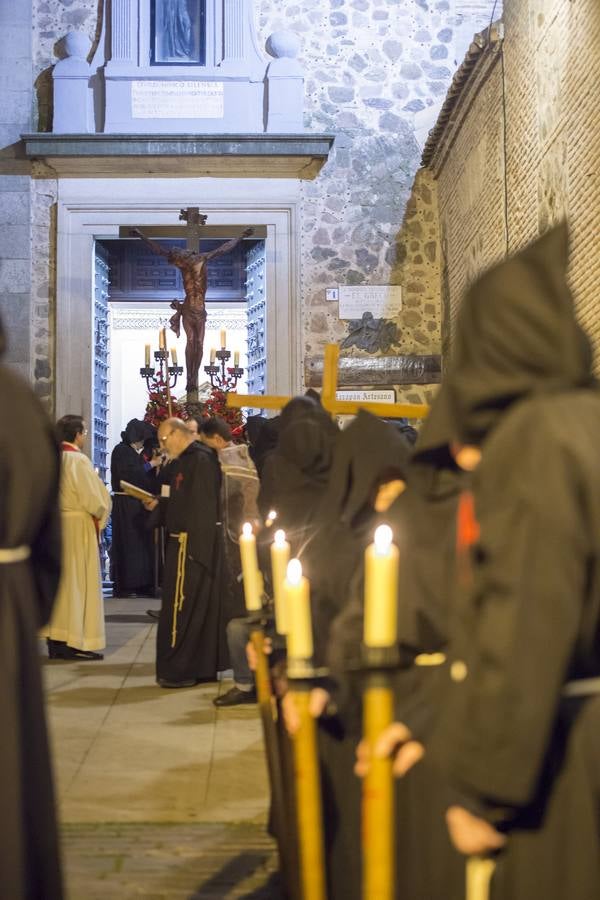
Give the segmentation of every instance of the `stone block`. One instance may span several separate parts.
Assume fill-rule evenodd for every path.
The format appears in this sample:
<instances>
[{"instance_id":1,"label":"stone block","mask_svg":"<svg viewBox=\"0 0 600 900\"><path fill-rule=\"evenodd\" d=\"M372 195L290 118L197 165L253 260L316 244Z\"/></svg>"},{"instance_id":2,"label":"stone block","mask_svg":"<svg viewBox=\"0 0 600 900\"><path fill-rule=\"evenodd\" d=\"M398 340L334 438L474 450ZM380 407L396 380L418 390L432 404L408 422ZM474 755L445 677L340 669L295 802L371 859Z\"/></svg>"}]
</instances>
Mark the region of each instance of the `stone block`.
<instances>
[{"instance_id":1,"label":"stone block","mask_svg":"<svg viewBox=\"0 0 600 900\"><path fill-rule=\"evenodd\" d=\"M20 225L29 223L29 212L30 208L29 197L29 193L24 191L18 191L4 190L0 202L0 225ZM0 181L0 191L2 191L2 184L5 180L3 177Z\"/></svg>"},{"instance_id":2,"label":"stone block","mask_svg":"<svg viewBox=\"0 0 600 900\"><path fill-rule=\"evenodd\" d=\"M30 263L28 259L0 259L0 293L18 295L28 293L30 286Z\"/></svg>"},{"instance_id":3,"label":"stone block","mask_svg":"<svg viewBox=\"0 0 600 900\"><path fill-rule=\"evenodd\" d=\"M30 255L30 235L28 225L12 225L4 225L0 233L0 258L16 260L14 261L29 259Z\"/></svg>"},{"instance_id":4,"label":"stone block","mask_svg":"<svg viewBox=\"0 0 600 900\"><path fill-rule=\"evenodd\" d=\"M0 31L1 36L0 45L2 60L30 59L32 54L32 32L30 23L22 24L13 23ZM20 4L13 3L15 7Z\"/></svg>"},{"instance_id":5,"label":"stone block","mask_svg":"<svg viewBox=\"0 0 600 900\"><path fill-rule=\"evenodd\" d=\"M26 90L9 90L3 92L0 104L0 125L10 125L16 123L25 125L30 121L31 115L31 92Z\"/></svg>"}]
</instances>

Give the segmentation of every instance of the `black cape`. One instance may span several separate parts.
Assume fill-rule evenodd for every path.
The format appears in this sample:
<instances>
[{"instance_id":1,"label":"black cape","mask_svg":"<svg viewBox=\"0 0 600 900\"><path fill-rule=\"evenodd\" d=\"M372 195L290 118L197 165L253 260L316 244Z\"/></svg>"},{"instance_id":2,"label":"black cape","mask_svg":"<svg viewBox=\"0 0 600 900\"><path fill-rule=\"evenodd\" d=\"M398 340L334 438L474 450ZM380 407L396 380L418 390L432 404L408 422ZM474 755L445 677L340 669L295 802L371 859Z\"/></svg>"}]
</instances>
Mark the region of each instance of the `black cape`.
<instances>
[{"instance_id":1,"label":"black cape","mask_svg":"<svg viewBox=\"0 0 600 900\"><path fill-rule=\"evenodd\" d=\"M4 409L11 409L10 417L3 417L0 426L0 440L3 469L3 487L0 493L0 548L12 548L27 544L31 549L31 558L25 562L0 565L0 720L4 729L0 746L0 792L3 806L0 833L0 899L5 900L61 900L62 891L54 800L39 662L37 630L49 620L60 574L60 523L57 498L60 464L49 421L30 389L4 366L0 366L0 397Z\"/></svg>"},{"instance_id":2,"label":"black cape","mask_svg":"<svg viewBox=\"0 0 600 900\"><path fill-rule=\"evenodd\" d=\"M157 678L175 682L194 680L215 680L217 672L229 668L223 609L223 545L220 503L220 469L215 452L194 441L177 459L173 471L168 500L161 501L161 511L167 535L167 546L163 588L163 599L157 631ZM175 609L179 564L183 562L183 598L179 610ZM179 543L176 534L187 533L187 553L184 560L179 558Z\"/></svg>"},{"instance_id":3,"label":"black cape","mask_svg":"<svg viewBox=\"0 0 600 900\"><path fill-rule=\"evenodd\" d=\"M513 259L487 273L467 294L458 320L455 358L447 379L460 437L481 444L482 460L472 482L480 534L471 558L472 580L457 606L450 657L468 676L462 680L450 680L439 726L429 745L429 752L445 769L456 788L477 811L510 833L494 890L497 897L543 896L579 900L600 896L600 837L598 779L600 758L589 751L584 762L581 749L591 728L587 720L598 701L581 701L592 706L569 728L571 702L562 697L566 681L600 675L600 472L597 459L600 436L600 395L592 378L590 347L575 318L567 280L567 230L562 224ZM534 842L545 865L533 868L519 848ZM570 839L561 843L561 821L570 823ZM589 840L591 826L594 836L584 860L579 851ZM586 812L590 800L597 810L592 820Z\"/></svg>"},{"instance_id":4,"label":"black cape","mask_svg":"<svg viewBox=\"0 0 600 900\"><path fill-rule=\"evenodd\" d=\"M112 513L111 574L114 585L114 592L116 596L135 592L140 593L150 591L154 578L153 540L151 531L148 527L147 514L138 500L132 497L123 495L120 483L122 479L152 493L157 493L158 482L154 474L145 472L143 456L127 443L123 441L113 448L111 459L111 486L114 493Z\"/></svg>"}]
</instances>

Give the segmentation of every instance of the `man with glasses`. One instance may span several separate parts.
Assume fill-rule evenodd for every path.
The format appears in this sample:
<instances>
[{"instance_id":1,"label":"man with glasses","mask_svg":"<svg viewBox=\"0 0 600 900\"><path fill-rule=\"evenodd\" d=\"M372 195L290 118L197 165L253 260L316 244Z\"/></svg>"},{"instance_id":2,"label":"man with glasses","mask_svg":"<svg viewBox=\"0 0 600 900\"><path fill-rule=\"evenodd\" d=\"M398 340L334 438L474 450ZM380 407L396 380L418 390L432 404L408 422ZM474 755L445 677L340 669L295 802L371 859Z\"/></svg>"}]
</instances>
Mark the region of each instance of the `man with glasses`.
<instances>
[{"instance_id":1,"label":"man with glasses","mask_svg":"<svg viewBox=\"0 0 600 900\"><path fill-rule=\"evenodd\" d=\"M223 545L221 533L220 484L220 471L216 453L198 442L182 420L171 418L161 424L158 433L160 445L175 462L171 474L169 496L145 502L146 509L152 510L156 521L164 525L167 535L166 561L163 582L163 600L158 623L156 672L158 685L165 688L189 687L201 682L216 680L217 672L229 667L222 607L223 581Z\"/></svg>"}]
</instances>

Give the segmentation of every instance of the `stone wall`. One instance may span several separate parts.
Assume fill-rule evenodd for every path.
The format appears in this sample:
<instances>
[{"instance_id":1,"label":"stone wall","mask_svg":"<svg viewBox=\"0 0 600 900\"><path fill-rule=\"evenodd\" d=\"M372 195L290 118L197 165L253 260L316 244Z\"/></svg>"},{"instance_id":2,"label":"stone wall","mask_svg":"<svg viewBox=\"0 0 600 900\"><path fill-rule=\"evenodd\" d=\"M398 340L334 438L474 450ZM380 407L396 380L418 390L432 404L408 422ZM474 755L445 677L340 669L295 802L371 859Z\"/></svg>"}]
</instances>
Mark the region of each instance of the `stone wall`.
<instances>
[{"instance_id":1,"label":"stone wall","mask_svg":"<svg viewBox=\"0 0 600 900\"><path fill-rule=\"evenodd\" d=\"M31 319L30 273L31 261L31 237L30 233L31 211L30 183L27 166L17 159L15 148L22 132L30 129L32 116L31 3L27 0L22 0L17 4L8 0L0 0L0 193L0 309L8 337L8 351L4 359L28 379L32 375L30 363Z\"/></svg>"},{"instance_id":2,"label":"stone wall","mask_svg":"<svg viewBox=\"0 0 600 900\"><path fill-rule=\"evenodd\" d=\"M337 304L325 301L325 289L339 284L403 284L406 305L397 323L400 337L394 353L437 353L440 349L439 275L432 187L426 174L413 183L419 163L423 123L434 119L457 64L457 52L463 53L465 35L484 28L494 5L492 0L303 0L255 0L256 21L261 47L271 32L287 27L301 34L303 47L300 58L306 73L305 128L336 133L336 146L326 167L315 181L303 183L301 280L305 354L319 354L327 341L344 339L350 324L339 319ZM51 128L51 71L62 36L71 29L83 31L95 42L100 28L98 0L34 0L33 79L36 86L35 113L39 130ZM36 226L36 263L33 269L36 304L32 311L34 334L32 367L44 393L52 386L54 274L53 195L56 187L48 177L38 177L33 186L33 207ZM421 401L427 392L408 389L400 394Z\"/></svg>"},{"instance_id":3,"label":"stone wall","mask_svg":"<svg viewBox=\"0 0 600 900\"><path fill-rule=\"evenodd\" d=\"M572 240L571 278L581 319L597 345L600 338L600 313L596 299L600 267L598 248L598 218L600 214L600 126L596 112L595 87L600 76L600 5L594 0L569 5L558 0L504 0L505 38L495 57L491 52L465 84L458 109L438 142L432 164L438 186L441 229L447 263L444 279L452 317L456 312L465 286L477 273L507 253L518 250L566 213L570 220Z\"/></svg>"}]
</instances>

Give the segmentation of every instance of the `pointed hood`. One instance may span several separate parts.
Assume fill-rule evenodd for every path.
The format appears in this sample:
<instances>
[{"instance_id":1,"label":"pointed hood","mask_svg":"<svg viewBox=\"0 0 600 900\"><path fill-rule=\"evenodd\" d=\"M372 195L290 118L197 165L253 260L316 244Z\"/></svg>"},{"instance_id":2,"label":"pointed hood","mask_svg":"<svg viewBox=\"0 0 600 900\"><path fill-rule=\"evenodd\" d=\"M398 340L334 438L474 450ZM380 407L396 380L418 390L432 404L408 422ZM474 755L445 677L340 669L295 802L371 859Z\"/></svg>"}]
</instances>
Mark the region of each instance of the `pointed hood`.
<instances>
[{"instance_id":1,"label":"pointed hood","mask_svg":"<svg viewBox=\"0 0 600 900\"><path fill-rule=\"evenodd\" d=\"M575 318L573 303L566 276L568 260L568 231L566 223L562 223L531 244L516 256L489 270L468 291L458 317L455 346L447 381L448 391L454 411L457 439L463 442L479 444L494 427L505 409L513 403L532 393L560 391L579 387L592 382L590 344Z\"/></svg>"}]
</instances>

